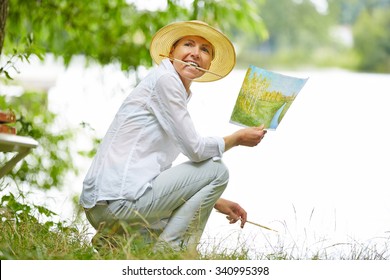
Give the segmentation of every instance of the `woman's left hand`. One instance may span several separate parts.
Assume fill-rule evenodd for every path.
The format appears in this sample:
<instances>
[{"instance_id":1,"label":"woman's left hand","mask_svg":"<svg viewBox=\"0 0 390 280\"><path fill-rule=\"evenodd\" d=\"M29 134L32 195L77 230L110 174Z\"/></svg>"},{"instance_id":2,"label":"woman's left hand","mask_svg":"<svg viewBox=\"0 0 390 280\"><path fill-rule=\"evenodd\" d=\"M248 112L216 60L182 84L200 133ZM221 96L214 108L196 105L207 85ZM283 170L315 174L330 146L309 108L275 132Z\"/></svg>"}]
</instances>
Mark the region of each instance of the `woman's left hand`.
<instances>
[{"instance_id":1,"label":"woman's left hand","mask_svg":"<svg viewBox=\"0 0 390 280\"><path fill-rule=\"evenodd\" d=\"M267 132L268 131L264 129L264 125L262 125L258 127L249 127L240 129L235 132L234 133L224 137L225 145L225 151L227 151L232 148L238 146L242 146L253 147L258 145L262 140Z\"/></svg>"},{"instance_id":2,"label":"woman's left hand","mask_svg":"<svg viewBox=\"0 0 390 280\"><path fill-rule=\"evenodd\" d=\"M247 220L247 212L237 203L221 198L219 198L214 207L216 210L228 216L225 218L227 218L231 224L235 223L240 220L241 222L241 228L243 228Z\"/></svg>"}]
</instances>

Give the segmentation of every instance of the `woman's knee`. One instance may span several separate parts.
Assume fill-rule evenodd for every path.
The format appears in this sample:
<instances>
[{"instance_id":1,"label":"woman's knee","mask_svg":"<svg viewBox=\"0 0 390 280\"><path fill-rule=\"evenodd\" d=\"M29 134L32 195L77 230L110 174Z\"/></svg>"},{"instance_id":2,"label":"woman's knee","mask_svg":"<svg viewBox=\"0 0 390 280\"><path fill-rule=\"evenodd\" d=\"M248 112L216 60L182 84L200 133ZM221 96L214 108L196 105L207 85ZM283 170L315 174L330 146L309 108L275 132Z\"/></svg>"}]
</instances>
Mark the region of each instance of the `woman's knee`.
<instances>
[{"instance_id":1,"label":"woman's knee","mask_svg":"<svg viewBox=\"0 0 390 280\"><path fill-rule=\"evenodd\" d=\"M215 170L215 178L220 184L225 185L228 183L229 179L229 170L227 166L220 160L216 161L212 160L208 163L212 165L214 170Z\"/></svg>"}]
</instances>

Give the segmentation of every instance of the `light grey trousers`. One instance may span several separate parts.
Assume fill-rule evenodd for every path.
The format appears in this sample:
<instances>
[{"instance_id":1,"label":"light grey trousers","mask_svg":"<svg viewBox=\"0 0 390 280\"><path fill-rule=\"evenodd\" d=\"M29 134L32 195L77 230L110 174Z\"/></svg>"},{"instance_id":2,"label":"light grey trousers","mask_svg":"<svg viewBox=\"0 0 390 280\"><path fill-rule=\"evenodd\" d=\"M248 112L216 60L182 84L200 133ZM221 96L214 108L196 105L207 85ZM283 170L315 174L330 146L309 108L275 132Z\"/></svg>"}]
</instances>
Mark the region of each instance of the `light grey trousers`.
<instances>
[{"instance_id":1,"label":"light grey trousers","mask_svg":"<svg viewBox=\"0 0 390 280\"><path fill-rule=\"evenodd\" d=\"M86 216L96 230L103 225L109 229L121 223L142 234L153 232L158 234L156 246L163 246L167 244L175 250L184 249L194 249L198 244L210 214L216 202L220 197L228 184L229 174L227 167L220 161L215 161L211 159L200 163L186 162L171 168L163 172L153 181L152 188L147 190L137 201L119 200L111 201L86 210Z\"/></svg>"}]
</instances>

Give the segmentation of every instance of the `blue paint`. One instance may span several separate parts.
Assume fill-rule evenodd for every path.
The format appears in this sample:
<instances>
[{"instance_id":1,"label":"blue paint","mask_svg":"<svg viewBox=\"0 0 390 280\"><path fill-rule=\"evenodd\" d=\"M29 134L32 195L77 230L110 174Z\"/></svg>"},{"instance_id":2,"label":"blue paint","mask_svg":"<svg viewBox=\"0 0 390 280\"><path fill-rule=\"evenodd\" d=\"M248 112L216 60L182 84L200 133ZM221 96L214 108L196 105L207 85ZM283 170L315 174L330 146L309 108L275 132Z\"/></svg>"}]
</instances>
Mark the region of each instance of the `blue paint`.
<instances>
[{"instance_id":1,"label":"blue paint","mask_svg":"<svg viewBox=\"0 0 390 280\"><path fill-rule=\"evenodd\" d=\"M279 118L283 110L287 103L284 103L278 110L273 117L270 123L270 128L272 129L276 129L276 128L279 124Z\"/></svg>"}]
</instances>

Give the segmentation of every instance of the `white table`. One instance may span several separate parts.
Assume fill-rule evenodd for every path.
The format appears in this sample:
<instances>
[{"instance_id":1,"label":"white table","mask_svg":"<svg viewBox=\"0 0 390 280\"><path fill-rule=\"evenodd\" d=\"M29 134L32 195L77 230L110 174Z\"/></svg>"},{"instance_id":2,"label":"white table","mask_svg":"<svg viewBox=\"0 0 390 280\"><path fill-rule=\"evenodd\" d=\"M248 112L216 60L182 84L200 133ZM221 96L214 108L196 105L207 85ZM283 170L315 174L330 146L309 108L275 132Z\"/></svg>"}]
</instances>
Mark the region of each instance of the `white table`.
<instances>
[{"instance_id":1,"label":"white table","mask_svg":"<svg viewBox=\"0 0 390 280\"><path fill-rule=\"evenodd\" d=\"M30 150L38 146L38 142L32 138L23 136L14 135L10 134L0 133L0 152L16 152L17 154L12 158L5 163L0 169L0 179L7 173L22 159L30 152Z\"/></svg>"}]
</instances>

